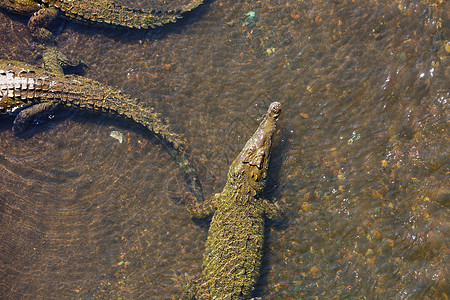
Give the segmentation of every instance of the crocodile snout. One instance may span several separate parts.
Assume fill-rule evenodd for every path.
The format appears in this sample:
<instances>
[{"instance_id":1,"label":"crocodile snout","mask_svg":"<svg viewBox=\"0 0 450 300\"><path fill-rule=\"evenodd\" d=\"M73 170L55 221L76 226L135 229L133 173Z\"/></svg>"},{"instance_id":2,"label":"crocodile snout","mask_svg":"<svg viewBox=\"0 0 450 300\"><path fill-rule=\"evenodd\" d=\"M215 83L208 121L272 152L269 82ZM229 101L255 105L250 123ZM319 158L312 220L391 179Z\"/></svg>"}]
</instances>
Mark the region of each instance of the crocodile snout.
<instances>
[{"instance_id":1,"label":"crocodile snout","mask_svg":"<svg viewBox=\"0 0 450 300\"><path fill-rule=\"evenodd\" d=\"M269 106L268 113L270 113L272 117L277 118L281 112L281 110L282 106L280 102L274 102Z\"/></svg>"}]
</instances>

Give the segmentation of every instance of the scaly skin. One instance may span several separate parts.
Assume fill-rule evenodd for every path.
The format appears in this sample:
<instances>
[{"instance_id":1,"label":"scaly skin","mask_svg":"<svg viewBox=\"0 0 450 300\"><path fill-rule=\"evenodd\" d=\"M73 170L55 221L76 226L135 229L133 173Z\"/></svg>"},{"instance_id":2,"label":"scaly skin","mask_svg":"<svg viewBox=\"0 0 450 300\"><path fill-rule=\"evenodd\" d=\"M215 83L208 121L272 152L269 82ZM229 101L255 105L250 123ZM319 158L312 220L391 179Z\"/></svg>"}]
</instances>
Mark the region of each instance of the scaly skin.
<instances>
[{"instance_id":1,"label":"scaly skin","mask_svg":"<svg viewBox=\"0 0 450 300\"><path fill-rule=\"evenodd\" d=\"M31 118L41 111L61 104L66 106L104 112L130 119L142 125L155 134L163 143L167 144L166 150L173 156L182 172L192 192L199 201L203 200L202 190L197 177L196 172L191 163L182 141L179 138L177 134L173 133L168 125L162 121L159 113L155 112L152 107L148 107L118 90L82 76L60 74L47 71L21 62L0 60L0 113L11 113L21 109L14 121L14 126L19 128ZM53 54L48 56L57 59Z\"/></svg>"},{"instance_id":2,"label":"scaly skin","mask_svg":"<svg viewBox=\"0 0 450 300\"><path fill-rule=\"evenodd\" d=\"M211 199L202 203L187 202L188 208L194 217L201 218L213 214L208 234L203 261L203 279L199 281L198 286L190 287L183 297L186 299L245 299L250 296L259 277L263 250L265 216L274 219L279 219L281 215L281 209L275 204L259 198L260 193L265 189L267 173L270 157L271 141L281 109L281 103L275 102L270 105L267 113L258 128L229 168L227 182L222 192Z\"/></svg>"},{"instance_id":3,"label":"scaly skin","mask_svg":"<svg viewBox=\"0 0 450 300\"><path fill-rule=\"evenodd\" d=\"M88 23L120 26L130 28L145 29L163 25L171 22L175 22L181 15L194 9L203 3L203 0L194 0L187 4L176 9L164 11L134 9L118 5L110 0L0 0L0 7L19 14L29 15L33 14L28 25L35 37L45 40L51 39L52 35L49 31L43 28L49 25L58 14L60 14L69 19L84 23Z\"/></svg>"}]
</instances>

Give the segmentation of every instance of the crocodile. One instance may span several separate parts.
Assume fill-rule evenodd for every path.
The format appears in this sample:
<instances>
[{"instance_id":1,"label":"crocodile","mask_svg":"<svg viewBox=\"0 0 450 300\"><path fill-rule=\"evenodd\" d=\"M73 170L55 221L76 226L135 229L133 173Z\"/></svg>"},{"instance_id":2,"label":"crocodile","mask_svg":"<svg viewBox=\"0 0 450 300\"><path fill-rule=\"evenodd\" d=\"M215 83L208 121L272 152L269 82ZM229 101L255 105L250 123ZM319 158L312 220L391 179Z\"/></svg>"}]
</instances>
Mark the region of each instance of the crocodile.
<instances>
[{"instance_id":1,"label":"crocodile","mask_svg":"<svg viewBox=\"0 0 450 300\"><path fill-rule=\"evenodd\" d=\"M0 7L17 14L28 15L32 15L28 22L28 26L34 37L40 40L52 40L53 36L51 32L46 29L58 15L81 23L118 26L123 27L141 29L147 29L173 22L182 17L183 14L196 8L203 3L203 0L193 0L186 4L174 9L164 10L148 9L150 10L135 9L120 5L115 3L110 0L8 0L0 0Z\"/></svg>"},{"instance_id":2,"label":"crocodile","mask_svg":"<svg viewBox=\"0 0 450 300\"><path fill-rule=\"evenodd\" d=\"M284 213L276 202L270 202L260 197L265 188L269 163L272 139L276 127L276 123L281 110L281 103L273 102L270 106L264 118L256 131L233 162L228 170L227 181L222 192L201 203L193 201L186 202L187 208L194 218L204 218L212 215L203 258L202 276L189 285L182 297L184 299L246 299L251 296L260 273L263 252L265 217L275 220L280 220Z\"/></svg>"},{"instance_id":3,"label":"crocodile","mask_svg":"<svg viewBox=\"0 0 450 300\"><path fill-rule=\"evenodd\" d=\"M117 89L82 76L74 75L66 75L59 72L59 66L51 66L54 72L22 62L0 59L0 115L15 115L13 130L20 131L36 116L44 111L61 106L68 108L77 108L106 113L134 121L146 128L156 136L175 160L183 174L190 191L186 196L203 201L203 195L196 171L191 162L187 150L179 136L172 131L168 123L164 121L159 113L155 109L144 104ZM60 55L48 54L44 53L44 57L51 57L54 61L47 62L46 65L63 62Z\"/></svg>"}]
</instances>

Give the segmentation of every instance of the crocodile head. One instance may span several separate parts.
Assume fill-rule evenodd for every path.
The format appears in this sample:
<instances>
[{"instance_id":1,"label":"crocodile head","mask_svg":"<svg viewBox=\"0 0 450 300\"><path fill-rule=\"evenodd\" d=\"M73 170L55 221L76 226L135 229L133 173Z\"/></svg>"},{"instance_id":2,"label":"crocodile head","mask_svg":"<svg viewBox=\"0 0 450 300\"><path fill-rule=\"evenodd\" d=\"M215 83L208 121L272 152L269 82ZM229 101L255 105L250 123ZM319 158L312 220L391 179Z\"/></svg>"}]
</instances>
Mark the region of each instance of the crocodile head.
<instances>
[{"instance_id":1,"label":"crocodile head","mask_svg":"<svg viewBox=\"0 0 450 300\"><path fill-rule=\"evenodd\" d=\"M248 193L254 196L263 191L266 183L267 171L269 165L272 137L275 131L277 120L281 111L281 104L278 102L273 102L270 106L264 118L261 122L258 128L251 138L247 141L246 145L230 166L228 173L228 184L236 190L240 190L241 192Z\"/></svg>"}]
</instances>

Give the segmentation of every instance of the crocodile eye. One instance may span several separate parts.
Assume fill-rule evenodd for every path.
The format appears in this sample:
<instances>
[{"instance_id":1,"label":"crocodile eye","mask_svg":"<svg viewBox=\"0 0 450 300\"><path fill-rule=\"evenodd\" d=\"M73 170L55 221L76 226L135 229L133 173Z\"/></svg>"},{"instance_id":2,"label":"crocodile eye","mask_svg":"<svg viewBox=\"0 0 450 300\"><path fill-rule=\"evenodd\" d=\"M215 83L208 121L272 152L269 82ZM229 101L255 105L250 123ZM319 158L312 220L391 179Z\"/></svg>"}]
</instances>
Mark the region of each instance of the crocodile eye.
<instances>
[{"instance_id":1,"label":"crocodile eye","mask_svg":"<svg viewBox=\"0 0 450 300\"><path fill-rule=\"evenodd\" d=\"M247 150L244 157L243 158L242 162L245 163L249 163L252 161L252 157L253 155L251 154L255 152L255 146L253 145L251 145Z\"/></svg>"}]
</instances>

